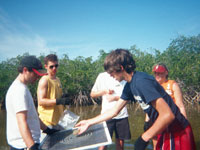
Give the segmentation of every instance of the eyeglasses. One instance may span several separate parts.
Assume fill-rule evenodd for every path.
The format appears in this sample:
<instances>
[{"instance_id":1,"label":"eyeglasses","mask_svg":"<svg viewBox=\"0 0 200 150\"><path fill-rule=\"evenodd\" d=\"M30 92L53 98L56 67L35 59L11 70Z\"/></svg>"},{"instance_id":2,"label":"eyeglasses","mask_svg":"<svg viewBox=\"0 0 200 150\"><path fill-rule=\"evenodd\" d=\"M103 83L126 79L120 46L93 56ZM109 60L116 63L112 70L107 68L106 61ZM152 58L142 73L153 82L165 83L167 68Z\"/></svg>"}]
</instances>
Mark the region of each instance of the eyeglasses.
<instances>
[{"instance_id":1,"label":"eyeglasses","mask_svg":"<svg viewBox=\"0 0 200 150\"><path fill-rule=\"evenodd\" d=\"M60 65L56 64L54 65L49 66L50 69L53 69L55 67L56 68Z\"/></svg>"}]
</instances>

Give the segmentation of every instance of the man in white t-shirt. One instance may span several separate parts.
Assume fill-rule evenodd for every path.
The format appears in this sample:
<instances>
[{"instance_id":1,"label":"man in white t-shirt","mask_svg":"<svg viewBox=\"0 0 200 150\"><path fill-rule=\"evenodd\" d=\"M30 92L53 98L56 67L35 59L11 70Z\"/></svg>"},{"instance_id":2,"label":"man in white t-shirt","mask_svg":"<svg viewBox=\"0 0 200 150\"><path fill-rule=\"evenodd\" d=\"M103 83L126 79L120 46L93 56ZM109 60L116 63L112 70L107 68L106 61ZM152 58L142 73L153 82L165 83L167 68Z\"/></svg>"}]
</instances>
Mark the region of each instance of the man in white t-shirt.
<instances>
[{"instance_id":1,"label":"man in white t-shirt","mask_svg":"<svg viewBox=\"0 0 200 150\"><path fill-rule=\"evenodd\" d=\"M117 101L120 97L126 81L122 81L120 82L116 80L112 77L106 72L104 72L99 74L91 91L91 97L96 98L100 96L102 97L102 108L101 113L104 113L105 111L114 107ZM119 150L123 150L124 144L124 140L127 140L131 138L130 129L129 130L128 114L127 109L128 108L124 107L117 116L106 122L111 136L112 138L113 131L115 132L116 140L116 149ZM99 147L99 150L105 150L106 148L106 146L101 146L103 147Z\"/></svg>"},{"instance_id":2,"label":"man in white t-shirt","mask_svg":"<svg viewBox=\"0 0 200 150\"><path fill-rule=\"evenodd\" d=\"M45 133L49 134L53 133L55 130L50 129L45 126L39 119L34 103L32 96L29 90L27 85L35 82L39 77L40 76L44 75L43 70L41 62L34 56L25 56L21 61L18 70L19 73L17 77L11 85L8 90L6 96L6 102L7 122L6 127L7 137L7 141L10 147L10 150L23 150L29 148L27 149L34 150L38 150L40 140L40 127Z\"/></svg>"}]
</instances>

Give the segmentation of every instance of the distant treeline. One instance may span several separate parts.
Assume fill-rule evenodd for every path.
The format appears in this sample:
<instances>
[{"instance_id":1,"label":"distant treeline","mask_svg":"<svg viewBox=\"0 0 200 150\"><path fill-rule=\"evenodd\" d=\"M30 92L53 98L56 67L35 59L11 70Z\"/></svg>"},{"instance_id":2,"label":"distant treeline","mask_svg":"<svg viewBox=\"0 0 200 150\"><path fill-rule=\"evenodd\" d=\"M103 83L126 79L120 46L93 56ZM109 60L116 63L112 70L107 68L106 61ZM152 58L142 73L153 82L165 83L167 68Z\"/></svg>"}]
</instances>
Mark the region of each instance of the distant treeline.
<instances>
[{"instance_id":1,"label":"distant treeline","mask_svg":"<svg viewBox=\"0 0 200 150\"><path fill-rule=\"evenodd\" d=\"M147 73L152 74L152 66L157 63L162 62L166 64L169 70L169 79L175 79L180 84L183 91L185 95L184 97L187 102L192 103L199 101L200 91L200 33L199 35L190 37L180 36L175 39L171 42L166 50L162 52L156 49L151 49L149 52L138 49L135 45L128 49L133 55L133 56L136 61L137 71L142 71ZM89 95L92 87L98 74L104 71L103 67L103 63L105 58L108 54L104 50L100 50L98 58L94 61L91 57L85 58L81 56L71 60L66 53L62 58L59 58L59 67L57 76L61 79L61 82L63 87L63 91L71 95L72 104L77 105L87 105L97 103L99 101L91 99ZM5 98L5 95L10 85L16 77L18 73L17 71L17 67L20 61L23 56L30 55L27 53L7 60L0 63L0 102L3 102ZM36 100L37 83L30 86L31 91L34 98ZM38 58L43 62L44 55L42 55Z\"/></svg>"}]
</instances>

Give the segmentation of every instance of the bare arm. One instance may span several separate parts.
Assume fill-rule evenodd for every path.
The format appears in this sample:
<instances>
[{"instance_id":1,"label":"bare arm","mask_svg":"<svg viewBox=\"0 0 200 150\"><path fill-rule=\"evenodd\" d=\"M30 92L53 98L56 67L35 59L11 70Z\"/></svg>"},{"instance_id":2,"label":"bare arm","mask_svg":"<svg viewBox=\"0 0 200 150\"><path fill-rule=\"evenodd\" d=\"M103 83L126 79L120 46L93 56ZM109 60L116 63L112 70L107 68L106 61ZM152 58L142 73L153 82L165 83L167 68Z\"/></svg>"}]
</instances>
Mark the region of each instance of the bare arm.
<instances>
[{"instance_id":1,"label":"bare arm","mask_svg":"<svg viewBox=\"0 0 200 150\"><path fill-rule=\"evenodd\" d=\"M142 134L142 138L146 141L148 141L158 134L162 132L174 119L175 117L167 103L165 102L163 98L158 98L158 99L151 102L151 103L153 106L157 111L159 115L158 116L156 120L152 126L145 132Z\"/></svg>"},{"instance_id":2,"label":"bare arm","mask_svg":"<svg viewBox=\"0 0 200 150\"><path fill-rule=\"evenodd\" d=\"M116 116L127 103L128 102L121 99L119 99L114 107L108 110L102 114L99 115L91 119L85 120L82 121L75 125L75 127L76 127L80 128L77 130L79 130L79 134L81 134L87 130L91 125L97 124L104 121L108 120Z\"/></svg>"},{"instance_id":3,"label":"bare arm","mask_svg":"<svg viewBox=\"0 0 200 150\"><path fill-rule=\"evenodd\" d=\"M48 127L39 119L40 123L40 127L43 131L44 130Z\"/></svg>"},{"instance_id":4,"label":"bare arm","mask_svg":"<svg viewBox=\"0 0 200 150\"><path fill-rule=\"evenodd\" d=\"M18 112L16 115L18 125L20 132L21 135L27 147L30 148L34 143L34 139L33 141L32 135L28 126L27 121L27 111L21 111L23 112Z\"/></svg>"},{"instance_id":5,"label":"bare arm","mask_svg":"<svg viewBox=\"0 0 200 150\"><path fill-rule=\"evenodd\" d=\"M118 101L114 107L108 110L104 113L103 114L96 117L88 120L89 121L91 125L99 123L110 119L118 115L118 114L121 110L127 103L127 101L125 101L121 99L119 100Z\"/></svg>"},{"instance_id":6,"label":"bare arm","mask_svg":"<svg viewBox=\"0 0 200 150\"><path fill-rule=\"evenodd\" d=\"M185 117L186 119L187 117L186 112L183 102L183 98L181 90L178 84L179 83L174 83L173 86L174 95L175 99L175 103L178 107L180 111Z\"/></svg>"},{"instance_id":7,"label":"bare arm","mask_svg":"<svg viewBox=\"0 0 200 150\"><path fill-rule=\"evenodd\" d=\"M46 94L48 89L48 82L46 78L41 78L39 82L37 91L38 105L45 106L52 106L56 105L56 99L48 99Z\"/></svg>"},{"instance_id":8,"label":"bare arm","mask_svg":"<svg viewBox=\"0 0 200 150\"><path fill-rule=\"evenodd\" d=\"M119 100L120 96L111 95L114 93L114 90L112 90L108 89L110 90L105 90L95 91L91 91L90 95L92 98L96 98L102 96L104 96L105 95L107 100L110 102L112 101L116 101Z\"/></svg>"},{"instance_id":9,"label":"bare arm","mask_svg":"<svg viewBox=\"0 0 200 150\"><path fill-rule=\"evenodd\" d=\"M120 96L112 95L113 94L108 94L107 93L106 98L109 102L116 101L118 101L120 98Z\"/></svg>"},{"instance_id":10,"label":"bare arm","mask_svg":"<svg viewBox=\"0 0 200 150\"><path fill-rule=\"evenodd\" d=\"M101 90L99 91L91 91L90 95L92 98L96 98L104 95L110 92L107 90Z\"/></svg>"},{"instance_id":11,"label":"bare arm","mask_svg":"<svg viewBox=\"0 0 200 150\"><path fill-rule=\"evenodd\" d=\"M148 116L147 112L145 115L145 122L148 122L150 119Z\"/></svg>"},{"instance_id":12,"label":"bare arm","mask_svg":"<svg viewBox=\"0 0 200 150\"><path fill-rule=\"evenodd\" d=\"M109 89L105 89L103 90L95 91L91 91L90 96L93 98L95 98L108 94L110 95L114 93L114 90Z\"/></svg>"}]
</instances>

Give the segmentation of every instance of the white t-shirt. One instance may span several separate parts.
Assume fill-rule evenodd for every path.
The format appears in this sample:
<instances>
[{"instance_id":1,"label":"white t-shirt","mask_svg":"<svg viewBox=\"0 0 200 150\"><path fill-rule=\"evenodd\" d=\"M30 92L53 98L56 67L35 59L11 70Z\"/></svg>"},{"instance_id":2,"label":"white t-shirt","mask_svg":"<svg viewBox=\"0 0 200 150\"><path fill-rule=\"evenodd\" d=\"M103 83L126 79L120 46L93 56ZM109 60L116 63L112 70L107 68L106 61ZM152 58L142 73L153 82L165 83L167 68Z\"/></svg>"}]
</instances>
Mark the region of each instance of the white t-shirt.
<instances>
[{"instance_id":1,"label":"white t-shirt","mask_svg":"<svg viewBox=\"0 0 200 150\"><path fill-rule=\"evenodd\" d=\"M123 89L126 83L126 81L124 81L120 82L115 79L108 74L107 72L104 72L99 74L92 89L93 92L97 92L101 90L106 90L111 89L109 90L114 90L114 91L113 95L117 96L121 96ZM112 108L113 107L114 107L117 102L118 101L115 101L109 102L106 97L106 95L103 95L102 98L102 108L101 113L103 113L107 110ZM116 117L112 118L115 119L121 119L129 116L128 115L128 114L126 106L125 106Z\"/></svg>"},{"instance_id":2,"label":"white t-shirt","mask_svg":"<svg viewBox=\"0 0 200 150\"><path fill-rule=\"evenodd\" d=\"M12 84L8 90L6 96L6 101L7 121L7 130L6 128L7 134L7 140L9 145L16 148L26 148L26 146L20 133L17 122L16 113L23 111L27 111L27 122L33 137L35 143L39 143L40 133L40 124L37 112L36 111L34 104L33 99L29 90L27 86L16 79Z\"/></svg>"}]
</instances>

